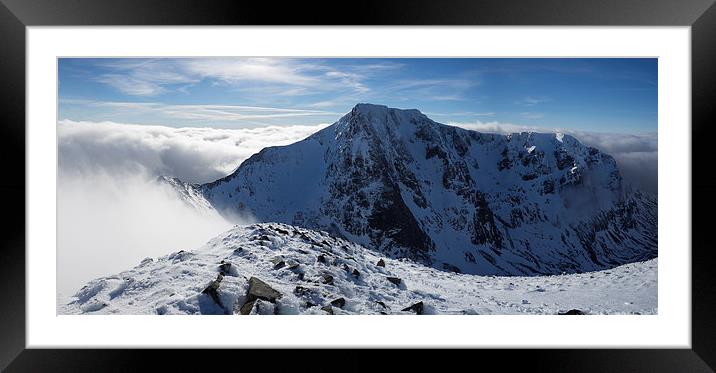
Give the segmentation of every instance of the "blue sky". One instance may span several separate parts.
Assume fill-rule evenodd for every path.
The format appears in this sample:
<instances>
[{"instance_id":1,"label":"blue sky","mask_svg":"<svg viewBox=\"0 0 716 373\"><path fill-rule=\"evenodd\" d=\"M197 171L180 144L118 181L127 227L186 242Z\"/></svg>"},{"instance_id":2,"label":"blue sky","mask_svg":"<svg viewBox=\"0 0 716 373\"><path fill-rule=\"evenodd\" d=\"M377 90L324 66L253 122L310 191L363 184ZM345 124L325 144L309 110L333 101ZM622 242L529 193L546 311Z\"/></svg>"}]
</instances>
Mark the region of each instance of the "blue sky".
<instances>
[{"instance_id":1,"label":"blue sky","mask_svg":"<svg viewBox=\"0 0 716 373\"><path fill-rule=\"evenodd\" d=\"M120 123L153 124L180 127L248 128L257 126L332 123L358 102L369 102L401 108L417 108L434 120L444 123L493 123L602 132L625 133L657 132L657 59L493 59L477 58L441 59L399 59L247 58L150 59L108 59L64 58L59 60L59 118L77 121L111 121Z\"/></svg>"}]
</instances>

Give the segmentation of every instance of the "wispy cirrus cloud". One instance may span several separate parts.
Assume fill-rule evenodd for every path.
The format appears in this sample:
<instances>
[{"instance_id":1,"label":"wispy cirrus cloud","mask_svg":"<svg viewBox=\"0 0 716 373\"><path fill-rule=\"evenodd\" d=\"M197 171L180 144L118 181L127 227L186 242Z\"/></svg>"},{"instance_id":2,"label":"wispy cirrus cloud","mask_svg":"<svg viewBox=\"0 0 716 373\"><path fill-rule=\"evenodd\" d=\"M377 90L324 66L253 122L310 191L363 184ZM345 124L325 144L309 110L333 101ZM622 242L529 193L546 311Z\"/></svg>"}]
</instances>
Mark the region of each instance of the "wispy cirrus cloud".
<instances>
[{"instance_id":1,"label":"wispy cirrus cloud","mask_svg":"<svg viewBox=\"0 0 716 373\"><path fill-rule=\"evenodd\" d=\"M527 96L517 101L516 104L523 106L530 107L531 107L544 103L552 101L551 98L547 97L539 97Z\"/></svg>"},{"instance_id":2,"label":"wispy cirrus cloud","mask_svg":"<svg viewBox=\"0 0 716 373\"><path fill-rule=\"evenodd\" d=\"M61 103L68 105L75 105L109 110L109 116L119 113L130 112L135 115L153 116L170 120L175 119L214 123L223 123L232 122L253 125L266 125L275 119L303 117L311 118L318 122L334 119L342 113L313 109L287 108L280 108L256 106L238 105L192 104L168 104L157 102L123 102L62 99Z\"/></svg>"},{"instance_id":3,"label":"wispy cirrus cloud","mask_svg":"<svg viewBox=\"0 0 716 373\"><path fill-rule=\"evenodd\" d=\"M540 119L544 118L545 115L543 113L535 112L527 111L529 112L522 112L521 111L520 116L526 119Z\"/></svg>"},{"instance_id":4,"label":"wispy cirrus cloud","mask_svg":"<svg viewBox=\"0 0 716 373\"><path fill-rule=\"evenodd\" d=\"M398 68L401 64L391 63L376 63L364 65L344 66L340 69L323 63L319 60L302 60L287 58L185 58L183 59L157 59L99 63L106 71L96 77L97 81L112 87L125 94L139 96L154 96L171 91L181 91L187 87L205 80L239 89L254 89L258 86L267 90L266 94L303 95L333 90L339 88L360 93L371 91L363 81L374 74Z\"/></svg>"}]
</instances>

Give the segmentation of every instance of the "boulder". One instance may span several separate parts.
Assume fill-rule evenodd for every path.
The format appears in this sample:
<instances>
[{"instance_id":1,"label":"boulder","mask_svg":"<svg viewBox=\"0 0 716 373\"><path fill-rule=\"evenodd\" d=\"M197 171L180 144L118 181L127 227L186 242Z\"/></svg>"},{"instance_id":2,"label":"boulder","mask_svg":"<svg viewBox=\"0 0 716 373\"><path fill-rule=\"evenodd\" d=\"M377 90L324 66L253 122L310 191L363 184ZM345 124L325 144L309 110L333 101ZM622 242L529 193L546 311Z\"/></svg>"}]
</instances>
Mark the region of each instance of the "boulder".
<instances>
[{"instance_id":1,"label":"boulder","mask_svg":"<svg viewBox=\"0 0 716 373\"><path fill-rule=\"evenodd\" d=\"M341 297L332 301L331 300L331 305L339 308L343 308L345 305L345 299Z\"/></svg>"},{"instance_id":2,"label":"boulder","mask_svg":"<svg viewBox=\"0 0 716 373\"><path fill-rule=\"evenodd\" d=\"M218 305L223 308L218 293L218 289L222 280L224 276L219 272L216 279L211 281L209 285L202 291L202 294L205 294L211 297L214 302Z\"/></svg>"},{"instance_id":3,"label":"boulder","mask_svg":"<svg viewBox=\"0 0 716 373\"><path fill-rule=\"evenodd\" d=\"M271 261L274 265L273 269L278 269L283 268L286 264L282 257L277 257L271 260Z\"/></svg>"},{"instance_id":4,"label":"boulder","mask_svg":"<svg viewBox=\"0 0 716 373\"><path fill-rule=\"evenodd\" d=\"M332 308L330 305L320 308L324 311L331 315L335 314L334 313Z\"/></svg>"},{"instance_id":5,"label":"boulder","mask_svg":"<svg viewBox=\"0 0 716 373\"><path fill-rule=\"evenodd\" d=\"M380 301L376 301L375 303L376 303L383 307L383 308L387 308L387 306L384 302Z\"/></svg>"},{"instance_id":6,"label":"boulder","mask_svg":"<svg viewBox=\"0 0 716 373\"><path fill-rule=\"evenodd\" d=\"M276 314L278 310L275 305L264 301L260 299L255 299L244 304L238 312L242 315L255 315Z\"/></svg>"},{"instance_id":7,"label":"boulder","mask_svg":"<svg viewBox=\"0 0 716 373\"><path fill-rule=\"evenodd\" d=\"M325 284L332 285L334 284L333 280L334 280L333 276L329 275L323 275L322 278L322 282Z\"/></svg>"},{"instance_id":8,"label":"boulder","mask_svg":"<svg viewBox=\"0 0 716 373\"><path fill-rule=\"evenodd\" d=\"M317 257L317 261L320 263L326 264L326 259L324 255L322 254L321 254Z\"/></svg>"},{"instance_id":9,"label":"boulder","mask_svg":"<svg viewBox=\"0 0 716 373\"><path fill-rule=\"evenodd\" d=\"M564 312L558 312L558 315L584 315L586 314L582 311L577 309L571 309L571 310Z\"/></svg>"},{"instance_id":10,"label":"boulder","mask_svg":"<svg viewBox=\"0 0 716 373\"><path fill-rule=\"evenodd\" d=\"M421 301L412 305L401 310L402 311L410 311L414 312L419 315L421 315L423 314L424 306L422 301Z\"/></svg>"},{"instance_id":11,"label":"boulder","mask_svg":"<svg viewBox=\"0 0 716 373\"><path fill-rule=\"evenodd\" d=\"M385 267L385 263L383 259L380 259L377 263L376 265L380 267Z\"/></svg>"},{"instance_id":12,"label":"boulder","mask_svg":"<svg viewBox=\"0 0 716 373\"><path fill-rule=\"evenodd\" d=\"M360 277L360 273L357 269L353 269L352 274L352 275L356 277Z\"/></svg>"},{"instance_id":13,"label":"boulder","mask_svg":"<svg viewBox=\"0 0 716 373\"><path fill-rule=\"evenodd\" d=\"M256 300L251 301L247 302L240 308L239 313L242 315L249 315L255 304Z\"/></svg>"},{"instance_id":14,"label":"boulder","mask_svg":"<svg viewBox=\"0 0 716 373\"><path fill-rule=\"evenodd\" d=\"M261 280L255 277L251 277L248 282L249 282L249 288L247 296L249 302L256 299L262 299L273 303L278 299L282 297L282 294L278 291L272 288L267 284Z\"/></svg>"},{"instance_id":15,"label":"boulder","mask_svg":"<svg viewBox=\"0 0 716 373\"><path fill-rule=\"evenodd\" d=\"M400 278L394 277L387 277L387 280L394 284L395 285L399 287L402 281Z\"/></svg>"}]
</instances>

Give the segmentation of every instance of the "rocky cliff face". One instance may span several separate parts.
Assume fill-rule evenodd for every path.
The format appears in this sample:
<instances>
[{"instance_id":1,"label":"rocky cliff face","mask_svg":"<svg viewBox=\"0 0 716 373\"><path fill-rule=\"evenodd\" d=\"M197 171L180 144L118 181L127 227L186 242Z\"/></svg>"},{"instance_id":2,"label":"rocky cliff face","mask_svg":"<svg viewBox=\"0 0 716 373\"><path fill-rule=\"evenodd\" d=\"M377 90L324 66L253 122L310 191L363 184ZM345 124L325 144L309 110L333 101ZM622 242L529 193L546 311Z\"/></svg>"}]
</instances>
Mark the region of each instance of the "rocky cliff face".
<instances>
[{"instance_id":1,"label":"rocky cliff face","mask_svg":"<svg viewBox=\"0 0 716 373\"><path fill-rule=\"evenodd\" d=\"M360 104L337 122L301 141L287 146L266 148L246 160L233 174L211 183L192 187L218 210L227 215L251 215L259 221L281 222L307 228L324 230L392 257L407 257L441 269L476 274L524 275L568 273L610 268L625 263L657 257L657 208L655 196L624 190L616 163L612 157L567 135L526 133L508 135L484 134L436 123L416 110L399 110L376 105Z\"/></svg>"}]
</instances>

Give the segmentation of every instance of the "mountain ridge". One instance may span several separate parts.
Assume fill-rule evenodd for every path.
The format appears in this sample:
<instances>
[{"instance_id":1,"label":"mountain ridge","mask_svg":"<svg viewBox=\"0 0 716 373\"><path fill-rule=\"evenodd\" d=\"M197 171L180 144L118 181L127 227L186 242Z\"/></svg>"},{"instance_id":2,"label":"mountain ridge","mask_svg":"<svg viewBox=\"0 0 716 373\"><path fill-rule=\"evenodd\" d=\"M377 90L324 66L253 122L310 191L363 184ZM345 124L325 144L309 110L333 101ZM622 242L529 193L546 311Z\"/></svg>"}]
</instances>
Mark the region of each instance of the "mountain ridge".
<instances>
[{"instance_id":1,"label":"mountain ridge","mask_svg":"<svg viewBox=\"0 0 716 373\"><path fill-rule=\"evenodd\" d=\"M630 262L656 257L656 199L648 194L624 189L616 162L612 157L565 134L542 134L526 132L507 135L487 134L436 123L416 109L402 110L379 105L359 104L335 123L295 143L286 146L265 148L244 161L233 173L213 182L191 187L224 215L253 215L260 221L275 221L312 229L321 229L395 258L408 257L439 269L478 274L527 275L568 273L604 269Z\"/></svg>"}]
</instances>

